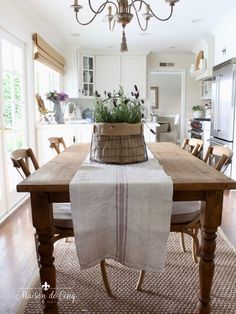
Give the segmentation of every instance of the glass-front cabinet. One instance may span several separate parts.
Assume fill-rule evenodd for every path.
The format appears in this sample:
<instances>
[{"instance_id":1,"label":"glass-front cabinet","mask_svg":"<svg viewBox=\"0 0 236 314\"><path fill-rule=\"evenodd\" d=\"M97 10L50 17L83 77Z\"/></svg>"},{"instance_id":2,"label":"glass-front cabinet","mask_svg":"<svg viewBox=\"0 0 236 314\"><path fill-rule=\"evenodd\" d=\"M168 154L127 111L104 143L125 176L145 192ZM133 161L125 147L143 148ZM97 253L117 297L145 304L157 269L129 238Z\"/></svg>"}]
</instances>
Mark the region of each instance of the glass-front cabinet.
<instances>
[{"instance_id":1,"label":"glass-front cabinet","mask_svg":"<svg viewBox=\"0 0 236 314\"><path fill-rule=\"evenodd\" d=\"M94 94L94 79L95 75L94 70L94 57L92 56L84 56L86 55L82 56L82 95L87 97L88 96L93 96Z\"/></svg>"}]
</instances>

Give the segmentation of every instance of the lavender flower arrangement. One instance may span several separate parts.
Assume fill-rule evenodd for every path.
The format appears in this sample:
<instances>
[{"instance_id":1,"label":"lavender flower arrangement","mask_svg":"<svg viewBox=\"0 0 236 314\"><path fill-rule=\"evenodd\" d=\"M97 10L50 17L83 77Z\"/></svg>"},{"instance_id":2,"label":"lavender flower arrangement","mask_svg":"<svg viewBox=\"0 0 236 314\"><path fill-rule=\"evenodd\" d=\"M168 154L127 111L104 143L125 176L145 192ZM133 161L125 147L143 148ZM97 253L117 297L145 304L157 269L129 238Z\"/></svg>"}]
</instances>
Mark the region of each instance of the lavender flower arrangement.
<instances>
[{"instance_id":1,"label":"lavender flower arrangement","mask_svg":"<svg viewBox=\"0 0 236 314\"><path fill-rule=\"evenodd\" d=\"M55 91L51 92L51 91L47 93L46 98L51 101L53 102L58 101L64 101L68 99L69 98L67 94L63 92L59 92Z\"/></svg>"},{"instance_id":2,"label":"lavender flower arrangement","mask_svg":"<svg viewBox=\"0 0 236 314\"><path fill-rule=\"evenodd\" d=\"M125 93L123 88L120 86L118 90L113 92L114 93L104 91L105 100L100 95L96 90L95 95L95 107L94 116L95 122L100 123L137 123L141 122L142 117L143 105L144 101L139 99L139 92L137 87L135 84L134 88L134 92L130 92L132 97L128 97Z\"/></svg>"}]
</instances>

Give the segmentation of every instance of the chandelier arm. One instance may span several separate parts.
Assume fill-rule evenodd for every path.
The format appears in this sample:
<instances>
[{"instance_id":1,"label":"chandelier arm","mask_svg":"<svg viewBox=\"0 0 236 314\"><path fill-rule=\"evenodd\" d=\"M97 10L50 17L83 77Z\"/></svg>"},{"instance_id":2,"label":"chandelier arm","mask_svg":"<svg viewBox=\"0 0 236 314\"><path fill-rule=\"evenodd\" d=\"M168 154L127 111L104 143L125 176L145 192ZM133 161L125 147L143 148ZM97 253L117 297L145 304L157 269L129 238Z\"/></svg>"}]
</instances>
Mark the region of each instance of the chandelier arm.
<instances>
[{"instance_id":1,"label":"chandelier arm","mask_svg":"<svg viewBox=\"0 0 236 314\"><path fill-rule=\"evenodd\" d=\"M88 25L95 19L97 15L103 11L107 3L111 1L106 1L106 2L102 4L99 8L97 12L95 12L95 13L91 20L85 23L80 22L78 18L78 11L75 12L76 19L79 24L83 26L87 26Z\"/></svg>"},{"instance_id":2,"label":"chandelier arm","mask_svg":"<svg viewBox=\"0 0 236 314\"><path fill-rule=\"evenodd\" d=\"M116 10L117 11L118 11L118 7L116 3L112 1L107 0L106 2L101 5L97 11L94 10L91 3L91 0L88 1L89 5L89 6L92 12L96 14L97 12L97 14L102 12L108 3L109 4L113 4L115 6Z\"/></svg>"},{"instance_id":3,"label":"chandelier arm","mask_svg":"<svg viewBox=\"0 0 236 314\"><path fill-rule=\"evenodd\" d=\"M149 10L153 16L154 17L159 20L162 21L166 21L170 19L173 13L173 10L174 4L170 4L171 8L171 10L169 16L166 18L159 18L153 11L149 6ZM130 5L129 12L130 12L132 7L133 7L135 11L135 7L134 3L136 2L140 2L140 1L147 6L149 5L144 1L142 0L133 0Z\"/></svg>"},{"instance_id":4,"label":"chandelier arm","mask_svg":"<svg viewBox=\"0 0 236 314\"><path fill-rule=\"evenodd\" d=\"M135 11L135 12L139 12L141 10L143 2L142 0L138 0L134 1L132 0L129 6L129 13L131 13L131 9L132 5L133 7ZM135 2L139 2L139 7L137 10L134 3Z\"/></svg>"},{"instance_id":5,"label":"chandelier arm","mask_svg":"<svg viewBox=\"0 0 236 314\"><path fill-rule=\"evenodd\" d=\"M142 31L146 31L148 26L148 21L150 20L146 19L144 20L146 20L146 24L145 27L142 26L137 12L135 12L136 17L140 28Z\"/></svg>"},{"instance_id":6,"label":"chandelier arm","mask_svg":"<svg viewBox=\"0 0 236 314\"><path fill-rule=\"evenodd\" d=\"M173 13L173 5L169 5L171 6L171 10L169 16L166 18L160 18L155 14L151 8L149 9L152 15L157 19L161 21L166 21L170 19Z\"/></svg>"}]
</instances>

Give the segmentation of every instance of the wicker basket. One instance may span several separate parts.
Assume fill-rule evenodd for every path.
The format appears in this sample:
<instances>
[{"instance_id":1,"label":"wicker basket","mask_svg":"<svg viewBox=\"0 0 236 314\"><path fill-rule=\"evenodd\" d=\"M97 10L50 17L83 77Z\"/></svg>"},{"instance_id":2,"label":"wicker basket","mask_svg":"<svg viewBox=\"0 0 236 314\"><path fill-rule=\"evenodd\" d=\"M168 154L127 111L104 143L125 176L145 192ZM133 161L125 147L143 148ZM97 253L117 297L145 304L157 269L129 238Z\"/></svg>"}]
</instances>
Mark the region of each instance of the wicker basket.
<instances>
[{"instance_id":1,"label":"wicker basket","mask_svg":"<svg viewBox=\"0 0 236 314\"><path fill-rule=\"evenodd\" d=\"M146 161L148 159L147 155L146 146L144 139L143 132L143 127L142 123L133 124L123 123L96 123L94 125L91 145L90 154L90 160L101 163L116 164L126 164L142 162Z\"/></svg>"}]
</instances>

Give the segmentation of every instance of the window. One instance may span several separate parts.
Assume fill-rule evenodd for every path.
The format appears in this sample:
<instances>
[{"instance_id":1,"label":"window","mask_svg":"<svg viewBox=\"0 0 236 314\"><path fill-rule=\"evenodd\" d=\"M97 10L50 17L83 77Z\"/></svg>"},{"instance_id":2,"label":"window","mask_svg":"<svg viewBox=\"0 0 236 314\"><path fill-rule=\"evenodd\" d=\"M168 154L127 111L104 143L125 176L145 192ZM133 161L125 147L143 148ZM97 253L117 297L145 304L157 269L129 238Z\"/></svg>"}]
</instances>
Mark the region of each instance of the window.
<instances>
[{"instance_id":1,"label":"window","mask_svg":"<svg viewBox=\"0 0 236 314\"><path fill-rule=\"evenodd\" d=\"M21 200L24 196L16 192L16 185L21 179L16 171L13 167L11 162L10 155L13 150L27 146L27 133L25 85L25 48L24 43L0 29L0 171L1 175L0 184L0 217L3 216Z\"/></svg>"},{"instance_id":2,"label":"window","mask_svg":"<svg viewBox=\"0 0 236 314\"><path fill-rule=\"evenodd\" d=\"M53 70L47 66L37 61L34 61L35 67L35 93L37 93L41 96L45 103L45 107L52 111L52 103L51 105L50 101L46 100L46 94L50 91L55 91L53 90L60 91L61 89L61 74Z\"/></svg>"}]
</instances>

